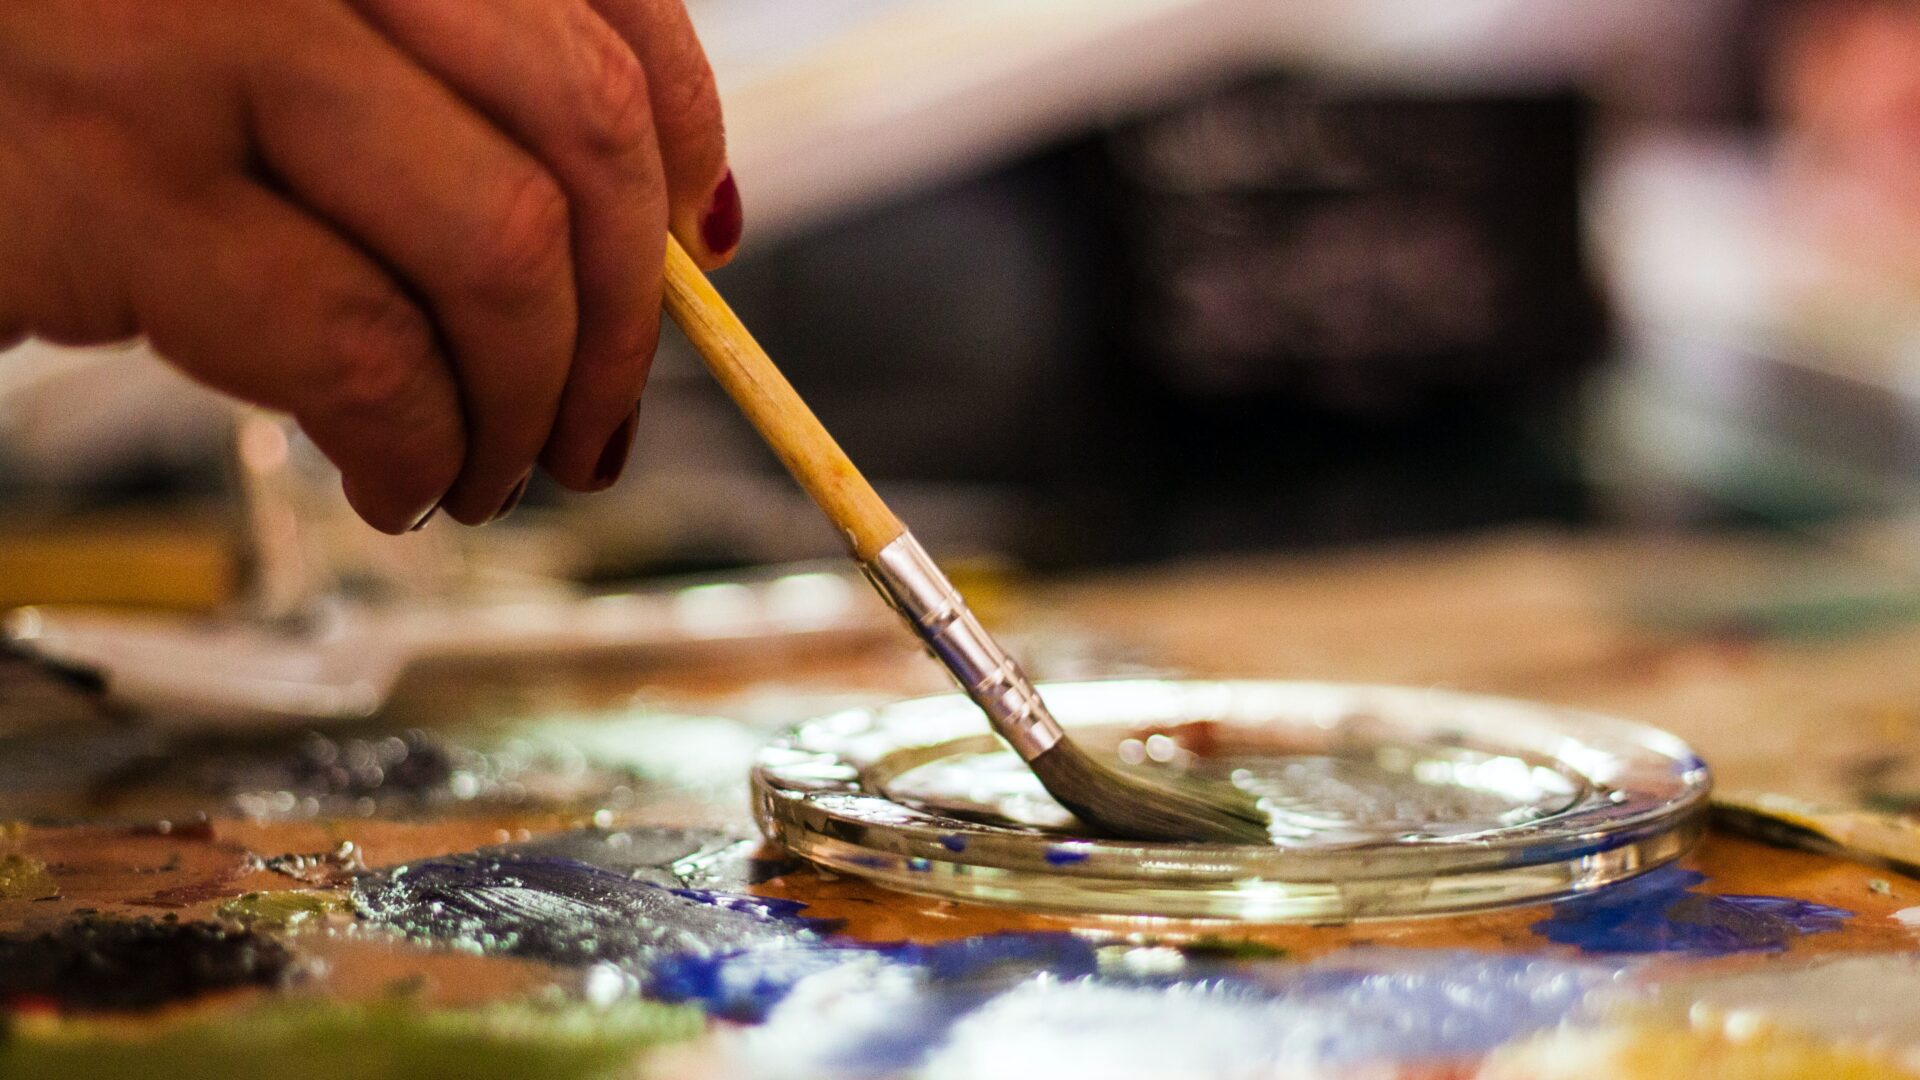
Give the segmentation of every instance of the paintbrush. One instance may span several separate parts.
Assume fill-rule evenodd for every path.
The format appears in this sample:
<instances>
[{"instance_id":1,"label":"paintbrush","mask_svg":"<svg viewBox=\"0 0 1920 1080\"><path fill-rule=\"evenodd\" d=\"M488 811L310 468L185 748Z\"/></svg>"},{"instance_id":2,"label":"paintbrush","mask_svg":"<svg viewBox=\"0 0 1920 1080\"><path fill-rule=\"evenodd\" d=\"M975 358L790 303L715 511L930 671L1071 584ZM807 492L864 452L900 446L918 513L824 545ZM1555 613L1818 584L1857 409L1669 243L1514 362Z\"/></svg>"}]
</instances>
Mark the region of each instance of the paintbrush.
<instances>
[{"instance_id":1,"label":"paintbrush","mask_svg":"<svg viewBox=\"0 0 1920 1080\"><path fill-rule=\"evenodd\" d=\"M1265 818L1251 795L1225 784L1138 775L1098 759L1071 741L1018 664L994 641L919 542L876 493L680 245L670 237L666 262L666 307L722 386L809 496L839 530L868 578L986 715L994 731L1026 762L1049 793L1084 823L1116 837L1158 841L1269 843Z\"/></svg>"}]
</instances>

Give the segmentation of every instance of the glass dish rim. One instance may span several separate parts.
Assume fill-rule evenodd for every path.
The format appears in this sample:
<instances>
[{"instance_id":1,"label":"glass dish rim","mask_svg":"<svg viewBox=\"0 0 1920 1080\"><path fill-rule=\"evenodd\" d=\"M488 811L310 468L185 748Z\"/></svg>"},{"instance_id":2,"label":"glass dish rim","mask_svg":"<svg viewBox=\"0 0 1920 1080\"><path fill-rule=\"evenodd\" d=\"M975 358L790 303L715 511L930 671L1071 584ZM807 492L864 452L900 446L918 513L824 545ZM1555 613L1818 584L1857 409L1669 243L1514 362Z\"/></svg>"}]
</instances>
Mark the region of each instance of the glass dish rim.
<instances>
[{"instance_id":1,"label":"glass dish rim","mask_svg":"<svg viewBox=\"0 0 1920 1080\"><path fill-rule=\"evenodd\" d=\"M1449 689L1308 680L1126 677L1041 684L1041 690L1067 727L1120 723L1169 723L1202 718L1254 724L1249 715L1316 700L1350 714L1325 729L1369 717L1393 726L1425 713L1423 723L1473 735L1475 746L1506 747L1564 764L1585 757L1573 770L1621 794L1522 825L1413 843L1370 842L1327 849L1150 843L1100 838L1068 838L988 825L902 806L860 786L860 770L887 754L986 733L985 720L960 693L930 695L833 713L798 724L758 752L751 777L755 817L766 836L820 866L927 895L1099 914L1209 912L1232 905L1231 894L1290 889L1331 894L1454 878L1488 879L1490 892L1446 910L1470 910L1558 898L1632 876L1681 856L1700 831L1711 790L1711 771L1684 741L1657 728L1582 709ZM1130 889L1166 892L1149 912L1129 912L1118 894ZM1132 700L1137 714L1088 716L1094 706ZM1603 759L1624 769L1604 779L1589 772ZM902 739L915 724L931 727L936 738ZM1439 913L1424 902L1386 916ZM1495 720L1515 723L1502 739L1488 734ZM1024 885L1054 900L1022 899ZM1188 712L1166 713L1168 702L1187 702ZM1191 906L1178 900L1182 889L1197 894ZM1511 886L1491 884L1504 874Z\"/></svg>"}]
</instances>

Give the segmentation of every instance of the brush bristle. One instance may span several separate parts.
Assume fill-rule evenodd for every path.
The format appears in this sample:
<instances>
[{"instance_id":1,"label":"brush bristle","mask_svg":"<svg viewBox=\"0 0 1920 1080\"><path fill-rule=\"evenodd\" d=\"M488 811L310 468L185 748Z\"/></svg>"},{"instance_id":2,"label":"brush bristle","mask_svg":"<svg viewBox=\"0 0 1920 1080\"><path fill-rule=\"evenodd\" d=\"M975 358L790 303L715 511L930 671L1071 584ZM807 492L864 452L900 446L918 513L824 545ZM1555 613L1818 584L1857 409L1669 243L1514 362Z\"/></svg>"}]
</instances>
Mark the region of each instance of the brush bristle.
<instances>
[{"instance_id":1,"label":"brush bristle","mask_svg":"<svg viewBox=\"0 0 1920 1080\"><path fill-rule=\"evenodd\" d=\"M1270 844L1266 818L1251 795L1223 783L1140 776L1102 762L1064 738L1030 762L1031 768L1054 798L1088 825L1116 837L1154 841L1253 844Z\"/></svg>"}]
</instances>

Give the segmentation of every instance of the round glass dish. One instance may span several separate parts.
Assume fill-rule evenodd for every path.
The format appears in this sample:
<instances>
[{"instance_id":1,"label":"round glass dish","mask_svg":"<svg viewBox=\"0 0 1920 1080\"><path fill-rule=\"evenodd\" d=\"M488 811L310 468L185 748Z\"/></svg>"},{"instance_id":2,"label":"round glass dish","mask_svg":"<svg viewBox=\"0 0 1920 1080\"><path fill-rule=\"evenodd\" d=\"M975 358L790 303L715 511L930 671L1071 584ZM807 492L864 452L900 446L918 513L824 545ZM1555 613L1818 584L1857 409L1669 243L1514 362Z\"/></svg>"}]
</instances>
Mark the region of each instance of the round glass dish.
<instances>
[{"instance_id":1,"label":"round glass dish","mask_svg":"<svg viewBox=\"0 0 1920 1080\"><path fill-rule=\"evenodd\" d=\"M1702 831L1710 781L1706 765L1680 740L1659 730L1595 714L1513 700L1423 689L1304 682L1118 680L1044 685L1045 699L1079 745L1144 768L1176 769L1254 791L1272 818L1272 846L1148 843L1089 837L992 736L976 707L958 693L842 712L806 722L761 751L751 776L756 817L768 838L823 868L918 894L1053 912L1277 922L1312 922L1433 915L1555 899L1629 878L1681 856Z\"/></svg>"}]
</instances>

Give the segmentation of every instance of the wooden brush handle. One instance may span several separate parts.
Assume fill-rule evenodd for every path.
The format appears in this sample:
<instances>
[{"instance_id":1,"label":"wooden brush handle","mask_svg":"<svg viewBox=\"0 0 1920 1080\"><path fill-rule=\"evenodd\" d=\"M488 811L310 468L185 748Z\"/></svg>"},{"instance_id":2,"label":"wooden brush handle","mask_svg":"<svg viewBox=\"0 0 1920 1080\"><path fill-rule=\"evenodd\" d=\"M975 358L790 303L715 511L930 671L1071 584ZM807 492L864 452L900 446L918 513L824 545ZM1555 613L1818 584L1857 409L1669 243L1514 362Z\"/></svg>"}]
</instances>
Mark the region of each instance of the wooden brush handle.
<instances>
[{"instance_id":1,"label":"wooden brush handle","mask_svg":"<svg viewBox=\"0 0 1920 1080\"><path fill-rule=\"evenodd\" d=\"M665 267L665 306L720 383L811 498L845 536L856 558L870 562L884 547L905 532L904 524L892 513L677 241L669 236Z\"/></svg>"}]
</instances>

